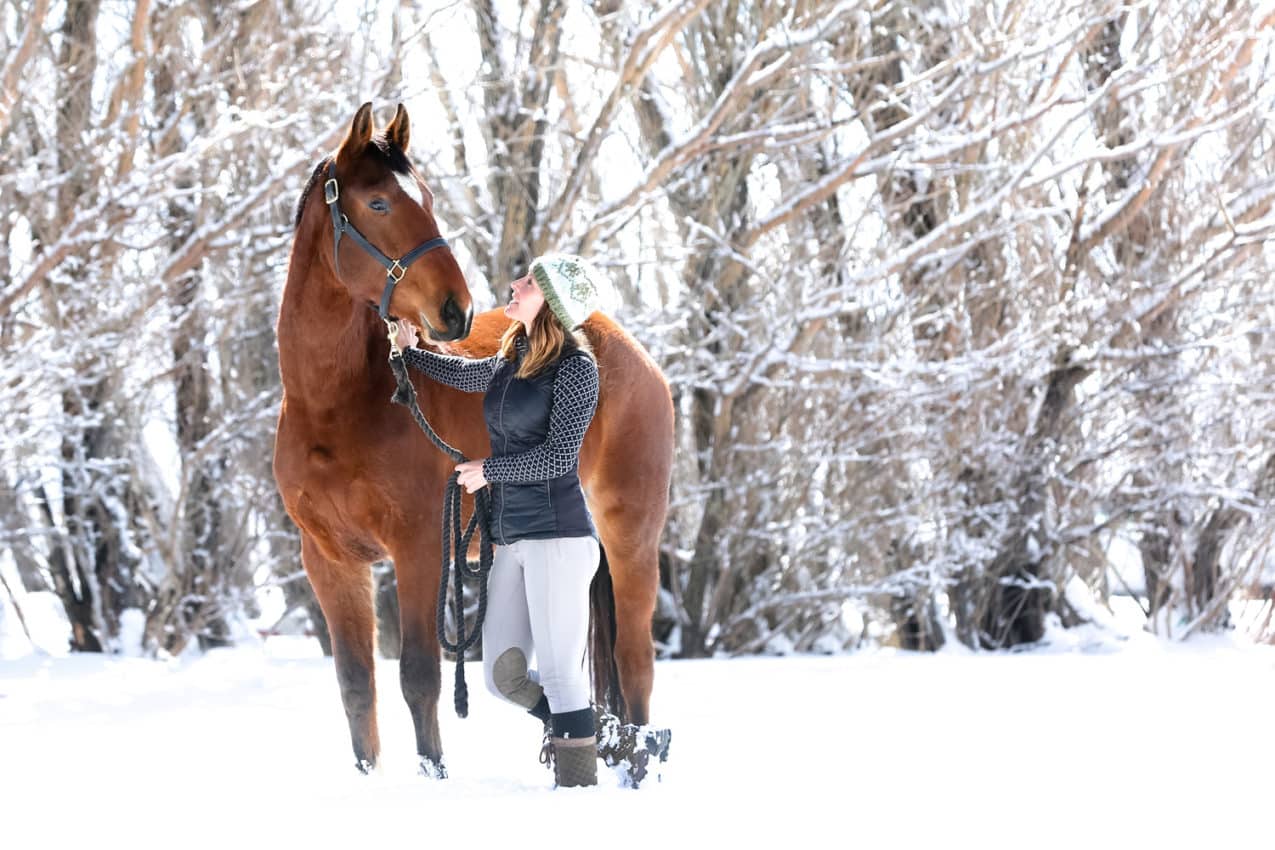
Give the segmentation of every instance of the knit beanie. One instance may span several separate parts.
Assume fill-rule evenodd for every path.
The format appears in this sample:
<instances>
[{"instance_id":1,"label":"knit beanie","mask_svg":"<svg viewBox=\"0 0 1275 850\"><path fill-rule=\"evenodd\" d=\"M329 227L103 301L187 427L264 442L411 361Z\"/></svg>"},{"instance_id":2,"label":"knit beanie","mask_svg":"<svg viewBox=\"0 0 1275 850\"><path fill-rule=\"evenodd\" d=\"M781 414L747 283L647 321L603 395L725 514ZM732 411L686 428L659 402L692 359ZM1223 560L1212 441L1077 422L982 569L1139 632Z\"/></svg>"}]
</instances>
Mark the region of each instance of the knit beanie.
<instances>
[{"instance_id":1,"label":"knit beanie","mask_svg":"<svg viewBox=\"0 0 1275 850\"><path fill-rule=\"evenodd\" d=\"M584 322L593 311L608 306L611 300L610 283L590 262L576 255L554 253L539 257L531 263L530 270L548 304L565 328L573 330Z\"/></svg>"}]
</instances>

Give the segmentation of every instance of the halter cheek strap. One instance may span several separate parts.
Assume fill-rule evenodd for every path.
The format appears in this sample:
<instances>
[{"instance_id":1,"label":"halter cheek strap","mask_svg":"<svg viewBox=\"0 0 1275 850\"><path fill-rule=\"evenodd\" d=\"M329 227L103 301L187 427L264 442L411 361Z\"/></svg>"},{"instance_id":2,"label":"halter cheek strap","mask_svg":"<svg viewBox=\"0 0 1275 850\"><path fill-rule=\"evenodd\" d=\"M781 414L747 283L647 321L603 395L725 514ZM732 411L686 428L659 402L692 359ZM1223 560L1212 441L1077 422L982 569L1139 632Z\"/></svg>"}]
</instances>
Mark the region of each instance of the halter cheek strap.
<instances>
[{"instance_id":1,"label":"halter cheek strap","mask_svg":"<svg viewBox=\"0 0 1275 850\"><path fill-rule=\"evenodd\" d=\"M339 248L342 235L347 234L361 247L387 270L387 278L379 306L379 316L389 323L389 305L395 288L413 262L431 250L447 247L447 242L442 236L427 241L398 259L391 259L369 241L348 219L340 210L339 193L334 159L329 161L327 173L328 177L324 185L324 199L331 213L334 235L334 263L338 276L340 275L339 258Z\"/></svg>"}]
</instances>

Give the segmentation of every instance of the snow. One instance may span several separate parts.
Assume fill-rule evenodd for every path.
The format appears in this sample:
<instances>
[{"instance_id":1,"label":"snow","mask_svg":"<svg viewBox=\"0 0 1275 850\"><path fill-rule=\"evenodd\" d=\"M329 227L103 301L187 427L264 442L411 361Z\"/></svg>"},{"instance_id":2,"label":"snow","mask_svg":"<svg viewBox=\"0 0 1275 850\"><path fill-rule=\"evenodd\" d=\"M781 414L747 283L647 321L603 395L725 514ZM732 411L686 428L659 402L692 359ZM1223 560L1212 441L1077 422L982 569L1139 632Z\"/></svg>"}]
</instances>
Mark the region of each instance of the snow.
<instances>
[{"instance_id":1,"label":"snow","mask_svg":"<svg viewBox=\"0 0 1275 850\"><path fill-rule=\"evenodd\" d=\"M450 779L435 782L414 775L414 744L393 661L378 662L383 765L370 777L355 773L331 660L320 657L313 640L275 637L258 647L222 650L166 662L121 657L29 655L0 662L0 818L6 845L253 847L286 840L289 846L334 846L345 840L524 848L692 846L701 841L724 847L854 846L885 839L905 848L931 845L1139 847L1262 846L1268 829L1263 820L1275 746L1268 724L1275 687L1275 649L1214 638L1179 645L1089 628L1051 633L1051 644L1027 653L978 654L958 649L927 655L878 650L849 655L658 662L653 718L674 731L661 781L628 791L601 765L598 789L554 791L549 773L538 763L539 723L483 692L471 665L470 719L439 710Z\"/></svg>"},{"instance_id":2,"label":"snow","mask_svg":"<svg viewBox=\"0 0 1275 850\"><path fill-rule=\"evenodd\" d=\"M49 591L21 594L22 618L18 616L7 593L0 589L0 665L11 659L16 659L31 654L66 654L70 629L61 600L54 592ZM15 570L6 573L6 580L11 588L21 588ZM29 630L31 638L26 637ZM1 666L0 675L4 675Z\"/></svg>"}]
</instances>

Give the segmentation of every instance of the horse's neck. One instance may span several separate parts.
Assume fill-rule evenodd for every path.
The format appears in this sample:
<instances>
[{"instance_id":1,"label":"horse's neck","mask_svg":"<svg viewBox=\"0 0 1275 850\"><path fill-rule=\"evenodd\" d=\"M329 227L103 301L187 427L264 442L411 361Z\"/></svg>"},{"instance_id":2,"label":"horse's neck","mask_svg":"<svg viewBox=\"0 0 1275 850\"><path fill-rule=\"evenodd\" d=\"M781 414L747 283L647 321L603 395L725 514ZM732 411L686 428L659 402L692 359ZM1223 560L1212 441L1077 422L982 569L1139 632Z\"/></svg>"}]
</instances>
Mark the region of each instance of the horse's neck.
<instances>
[{"instance_id":1,"label":"horse's neck","mask_svg":"<svg viewBox=\"0 0 1275 850\"><path fill-rule=\"evenodd\" d=\"M281 305L278 328L281 378L290 403L315 411L346 406L380 386L386 376L373 374L371 364L376 358L370 353L379 327L365 305L356 303L314 252L322 246L312 235L297 234Z\"/></svg>"}]
</instances>

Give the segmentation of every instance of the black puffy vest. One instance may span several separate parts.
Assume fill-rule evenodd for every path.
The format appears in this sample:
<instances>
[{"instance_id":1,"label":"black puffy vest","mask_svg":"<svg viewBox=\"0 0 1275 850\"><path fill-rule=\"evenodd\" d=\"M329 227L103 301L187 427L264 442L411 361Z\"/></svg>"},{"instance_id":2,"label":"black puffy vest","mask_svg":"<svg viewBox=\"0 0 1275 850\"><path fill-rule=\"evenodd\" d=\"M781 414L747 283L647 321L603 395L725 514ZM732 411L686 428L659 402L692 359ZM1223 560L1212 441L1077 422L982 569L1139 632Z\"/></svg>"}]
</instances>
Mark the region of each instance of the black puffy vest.
<instances>
[{"instance_id":1,"label":"black puffy vest","mask_svg":"<svg viewBox=\"0 0 1275 850\"><path fill-rule=\"evenodd\" d=\"M521 539L597 536L580 484L577 469L559 478L522 483L491 482L492 500L492 533L495 544L507 545ZM515 378L515 374L524 353L520 350L515 361L499 361L486 393L483 405L493 456L519 454L535 448L546 440L553 397L553 386L561 358L530 379ZM584 352L574 348L563 352L562 357L589 356Z\"/></svg>"}]
</instances>

